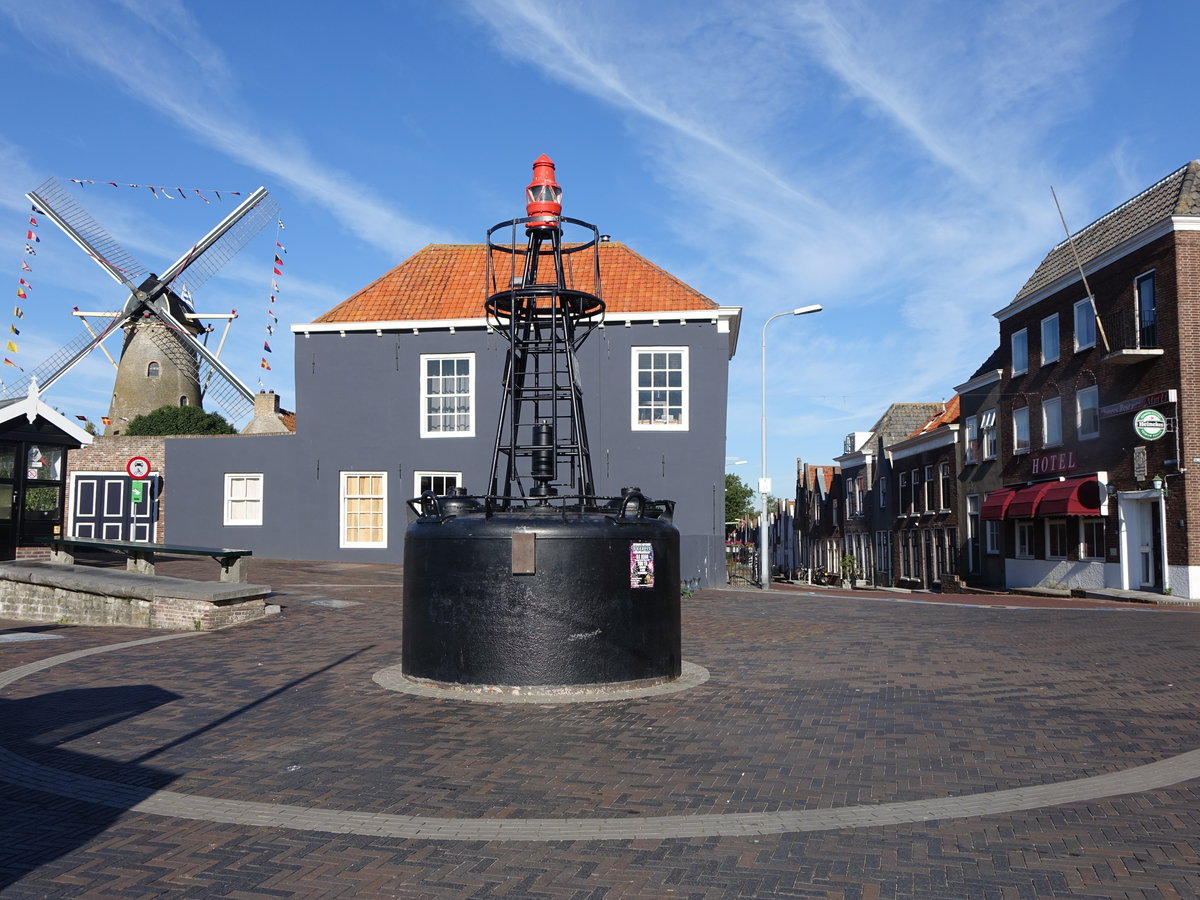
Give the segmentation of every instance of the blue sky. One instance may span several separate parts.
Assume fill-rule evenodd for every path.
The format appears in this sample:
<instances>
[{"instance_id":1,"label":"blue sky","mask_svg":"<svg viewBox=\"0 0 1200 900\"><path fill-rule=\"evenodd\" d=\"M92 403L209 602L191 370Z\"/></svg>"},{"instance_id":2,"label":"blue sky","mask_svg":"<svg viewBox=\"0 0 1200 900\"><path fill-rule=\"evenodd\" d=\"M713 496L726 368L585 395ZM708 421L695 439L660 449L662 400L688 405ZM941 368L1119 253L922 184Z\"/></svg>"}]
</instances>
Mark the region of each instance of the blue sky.
<instances>
[{"instance_id":1,"label":"blue sky","mask_svg":"<svg viewBox=\"0 0 1200 900\"><path fill-rule=\"evenodd\" d=\"M0 261L32 284L15 360L31 365L79 330L70 308L111 309L123 300L116 285L46 222L36 259L23 254L29 190L49 176L96 180L75 195L148 269L159 271L221 217L216 202L155 200L147 189L109 188L104 181L225 191L266 186L281 205L286 253L268 373L260 369L276 233L267 231L196 295L200 310L240 312L223 357L254 388L258 378L293 405L291 323L311 320L430 241L478 242L489 225L521 214L532 159L545 152L556 161L567 214L593 222L721 304L745 307L739 349L731 368L727 454L750 462L730 469L753 484L759 473L760 341L765 317L800 305L823 304L820 315L774 320L768 334L770 466L776 493L790 495L796 457L827 464L850 431L867 429L890 402L947 400L998 343L994 312L1007 303L1062 232L1050 193L1052 183L1075 230L1200 153L1188 66L1200 13L1198 2L999 0L984 3L796 2L461 2L279 3L140 0L38 3L0 0L0 62L7 85L0 148ZM111 394L112 366L96 353L46 397L64 413L100 420Z\"/></svg>"}]
</instances>

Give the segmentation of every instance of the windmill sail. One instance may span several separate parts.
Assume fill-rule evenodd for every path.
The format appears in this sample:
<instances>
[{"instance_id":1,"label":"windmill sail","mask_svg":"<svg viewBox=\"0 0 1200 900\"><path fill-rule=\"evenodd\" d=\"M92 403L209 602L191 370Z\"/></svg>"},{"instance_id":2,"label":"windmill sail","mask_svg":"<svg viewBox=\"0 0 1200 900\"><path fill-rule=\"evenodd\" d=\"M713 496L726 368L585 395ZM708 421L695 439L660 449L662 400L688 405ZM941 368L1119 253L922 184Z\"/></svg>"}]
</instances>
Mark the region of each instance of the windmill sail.
<instances>
[{"instance_id":1,"label":"windmill sail","mask_svg":"<svg viewBox=\"0 0 1200 900\"><path fill-rule=\"evenodd\" d=\"M30 388L32 379L36 379L39 389L43 392L86 356L120 324L124 317L120 314L114 314L105 320L103 328L94 333L82 330L69 342L16 380L5 382L0 399L7 400L27 396Z\"/></svg>"},{"instance_id":2,"label":"windmill sail","mask_svg":"<svg viewBox=\"0 0 1200 900\"><path fill-rule=\"evenodd\" d=\"M56 179L51 178L26 196L115 280L124 285L132 292L149 272L92 217Z\"/></svg>"}]
</instances>

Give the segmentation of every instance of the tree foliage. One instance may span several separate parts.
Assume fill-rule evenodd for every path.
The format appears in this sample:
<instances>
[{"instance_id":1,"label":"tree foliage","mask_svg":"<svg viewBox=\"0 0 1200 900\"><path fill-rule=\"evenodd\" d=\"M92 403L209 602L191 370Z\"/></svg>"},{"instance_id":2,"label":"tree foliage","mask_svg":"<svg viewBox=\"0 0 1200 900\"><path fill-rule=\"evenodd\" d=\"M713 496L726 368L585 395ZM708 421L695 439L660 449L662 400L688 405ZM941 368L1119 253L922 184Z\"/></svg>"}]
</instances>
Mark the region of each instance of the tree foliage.
<instances>
[{"instance_id":1,"label":"tree foliage","mask_svg":"<svg viewBox=\"0 0 1200 900\"><path fill-rule=\"evenodd\" d=\"M755 492L736 474L725 473L725 522L737 522L753 511L751 500Z\"/></svg>"},{"instance_id":2,"label":"tree foliage","mask_svg":"<svg viewBox=\"0 0 1200 900\"><path fill-rule=\"evenodd\" d=\"M215 413L207 413L199 406L177 406L165 405L149 413L133 418L123 432L127 435L206 435L235 434L235 430L226 419Z\"/></svg>"}]
</instances>

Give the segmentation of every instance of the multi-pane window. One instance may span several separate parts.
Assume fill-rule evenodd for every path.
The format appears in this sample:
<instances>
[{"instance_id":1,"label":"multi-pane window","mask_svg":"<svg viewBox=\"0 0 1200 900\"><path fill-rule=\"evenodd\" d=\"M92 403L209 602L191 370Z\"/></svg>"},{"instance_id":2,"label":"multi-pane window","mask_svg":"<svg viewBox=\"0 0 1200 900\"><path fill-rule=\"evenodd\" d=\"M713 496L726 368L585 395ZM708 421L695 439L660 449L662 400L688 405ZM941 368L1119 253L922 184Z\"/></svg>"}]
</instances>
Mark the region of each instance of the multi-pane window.
<instances>
[{"instance_id":1,"label":"multi-pane window","mask_svg":"<svg viewBox=\"0 0 1200 900\"><path fill-rule=\"evenodd\" d=\"M427 491L431 491L439 497L449 495L459 486L462 476L460 472L418 471L414 473L414 484L416 495L420 495Z\"/></svg>"},{"instance_id":2,"label":"multi-pane window","mask_svg":"<svg viewBox=\"0 0 1200 900\"><path fill-rule=\"evenodd\" d=\"M887 507L887 480L884 476L878 479L877 485L877 489L879 500L879 508L885 510Z\"/></svg>"},{"instance_id":3,"label":"multi-pane window","mask_svg":"<svg viewBox=\"0 0 1200 900\"><path fill-rule=\"evenodd\" d=\"M940 465L940 487L939 508L945 510L950 509L951 497L951 483L950 466L948 462L942 462Z\"/></svg>"},{"instance_id":4,"label":"multi-pane window","mask_svg":"<svg viewBox=\"0 0 1200 900\"><path fill-rule=\"evenodd\" d=\"M902 472L898 476L898 489L897 494L901 513L908 513L912 511L907 492L907 474Z\"/></svg>"},{"instance_id":5,"label":"multi-pane window","mask_svg":"<svg viewBox=\"0 0 1200 900\"><path fill-rule=\"evenodd\" d=\"M1063 519L1052 519L1046 521L1046 558L1063 559L1067 558L1067 521Z\"/></svg>"},{"instance_id":6,"label":"multi-pane window","mask_svg":"<svg viewBox=\"0 0 1200 900\"><path fill-rule=\"evenodd\" d=\"M341 547L387 547L386 518L386 472L341 472L341 513L340 520Z\"/></svg>"},{"instance_id":7,"label":"multi-pane window","mask_svg":"<svg viewBox=\"0 0 1200 900\"><path fill-rule=\"evenodd\" d=\"M1012 375L1019 375L1028 371L1028 334L1026 329L1022 329L1012 334L1010 341L1011 353L1011 365Z\"/></svg>"},{"instance_id":8,"label":"multi-pane window","mask_svg":"<svg viewBox=\"0 0 1200 900\"><path fill-rule=\"evenodd\" d=\"M998 520L987 520L985 524L985 548L987 553L993 555L1000 553L1000 539L1002 523Z\"/></svg>"},{"instance_id":9,"label":"multi-pane window","mask_svg":"<svg viewBox=\"0 0 1200 900\"><path fill-rule=\"evenodd\" d=\"M912 497L911 512L916 513L922 511L918 497L918 487L921 483L921 474L920 469L912 469L910 475L910 481Z\"/></svg>"},{"instance_id":10,"label":"multi-pane window","mask_svg":"<svg viewBox=\"0 0 1200 900\"><path fill-rule=\"evenodd\" d=\"M923 494L922 501L924 511L928 512L934 510L932 492L934 481L934 469L932 465L926 465L924 468Z\"/></svg>"},{"instance_id":11,"label":"multi-pane window","mask_svg":"<svg viewBox=\"0 0 1200 900\"><path fill-rule=\"evenodd\" d=\"M1034 522L1031 520L1017 520L1014 527L1015 539L1015 557L1020 558L1033 558Z\"/></svg>"},{"instance_id":12,"label":"multi-pane window","mask_svg":"<svg viewBox=\"0 0 1200 900\"><path fill-rule=\"evenodd\" d=\"M972 573L978 573L979 569L978 550L978 536L980 523L981 497L977 494L967 495L967 518L966 522L967 534L966 548L967 562L967 572Z\"/></svg>"},{"instance_id":13,"label":"multi-pane window","mask_svg":"<svg viewBox=\"0 0 1200 900\"><path fill-rule=\"evenodd\" d=\"M998 441L996 423L996 409L991 409L983 412L980 419L982 454L984 459L995 459L998 453Z\"/></svg>"},{"instance_id":14,"label":"multi-pane window","mask_svg":"<svg viewBox=\"0 0 1200 900\"><path fill-rule=\"evenodd\" d=\"M1076 395L1076 417L1077 433L1079 438L1092 438L1099 435L1099 418L1098 387L1092 386L1078 391Z\"/></svg>"},{"instance_id":15,"label":"multi-pane window","mask_svg":"<svg viewBox=\"0 0 1200 900\"><path fill-rule=\"evenodd\" d=\"M421 355L420 360L422 375L421 400L422 404L421 433L422 438L443 437L470 437L474 435L474 353L446 355Z\"/></svg>"},{"instance_id":16,"label":"multi-pane window","mask_svg":"<svg viewBox=\"0 0 1200 900\"><path fill-rule=\"evenodd\" d=\"M1028 406L1014 409L1012 413L1013 431L1013 453L1027 453L1030 449L1030 423Z\"/></svg>"},{"instance_id":17,"label":"multi-pane window","mask_svg":"<svg viewBox=\"0 0 1200 900\"><path fill-rule=\"evenodd\" d=\"M1059 318L1057 312L1041 321L1041 357L1043 365L1056 361L1060 358Z\"/></svg>"},{"instance_id":18,"label":"multi-pane window","mask_svg":"<svg viewBox=\"0 0 1200 900\"><path fill-rule=\"evenodd\" d=\"M1105 521L1101 518L1080 518L1079 522L1080 538L1080 559L1103 559L1105 544Z\"/></svg>"},{"instance_id":19,"label":"multi-pane window","mask_svg":"<svg viewBox=\"0 0 1200 900\"><path fill-rule=\"evenodd\" d=\"M1062 443L1061 397L1045 398L1042 403L1043 421L1043 446L1056 446Z\"/></svg>"},{"instance_id":20,"label":"multi-pane window","mask_svg":"<svg viewBox=\"0 0 1200 900\"><path fill-rule=\"evenodd\" d=\"M966 434L965 461L968 463L974 463L978 461L980 454L979 429L979 420L977 416L970 416L966 418Z\"/></svg>"},{"instance_id":21,"label":"multi-pane window","mask_svg":"<svg viewBox=\"0 0 1200 900\"><path fill-rule=\"evenodd\" d=\"M636 430L688 430L688 347L642 347L632 349L632 428Z\"/></svg>"},{"instance_id":22,"label":"multi-pane window","mask_svg":"<svg viewBox=\"0 0 1200 900\"><path fill-rule=\"evenodd\" d=\"M226 473L224 477L224 509L223 524L227 526L254 526L261 525L263 520L263 477L262 473L248 474Z\"/></svg>"},{"instance_id":23,"label":"multi-pane window","mask_svg":"<svg viewBox=\"0 0 1200 900\"><path fill-rule=\"evenodd\" d=\"M1091 301L1086 298L1074 304L1074 347L1076 351L1093 347L1096 342L1096 323Z\"/></svg>"}]
</instances>

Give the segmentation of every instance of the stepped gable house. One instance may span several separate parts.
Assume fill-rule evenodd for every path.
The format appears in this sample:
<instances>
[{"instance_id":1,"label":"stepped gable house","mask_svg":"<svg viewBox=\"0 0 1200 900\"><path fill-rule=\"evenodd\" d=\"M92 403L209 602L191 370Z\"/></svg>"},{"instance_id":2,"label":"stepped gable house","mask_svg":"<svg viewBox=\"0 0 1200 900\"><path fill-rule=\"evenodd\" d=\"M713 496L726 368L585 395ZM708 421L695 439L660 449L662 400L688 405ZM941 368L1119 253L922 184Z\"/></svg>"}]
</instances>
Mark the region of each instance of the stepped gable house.
<instances>
[{"instance_id":1,"label":"stepped gable house","mask_svg":"<svg viewBox=\"0 0 1200 900\"><path fill-rule=\"evenodd\" d=\"M170 542L250 548L266 557L401 563L409 511L405 501L428 489L440 493L461 487L476 495L487 491L508 341L484 319L485 245L429 245L313 322L291 325L295 338L296 434L244 435L233 439L167 440L170 470L189 474L171 483L173 514L165 527ZM638 486L650 497L676 500L675 522L681 531L682 581L695 586L724 583L724 465L728 363L735 351L741 310L714 302L619 242L602 241L599 247L605 320L580 348L578 359L597 494L615 497L624 486Z\"/></svg>"}]
</instances>

